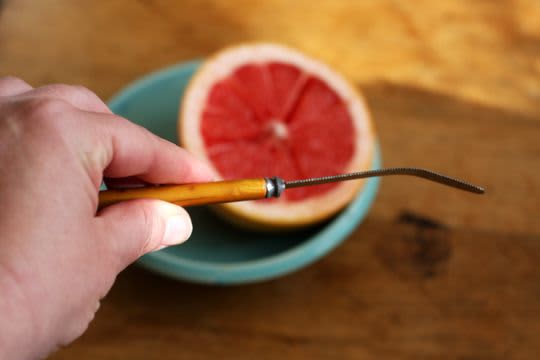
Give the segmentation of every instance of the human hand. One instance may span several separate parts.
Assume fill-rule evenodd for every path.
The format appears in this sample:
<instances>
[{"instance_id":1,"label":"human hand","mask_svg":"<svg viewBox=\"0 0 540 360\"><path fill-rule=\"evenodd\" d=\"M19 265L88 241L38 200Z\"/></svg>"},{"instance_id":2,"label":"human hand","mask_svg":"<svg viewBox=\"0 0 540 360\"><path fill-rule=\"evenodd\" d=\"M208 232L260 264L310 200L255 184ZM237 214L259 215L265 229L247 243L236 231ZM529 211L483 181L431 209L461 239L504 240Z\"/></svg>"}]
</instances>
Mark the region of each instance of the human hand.
<instances>
[{"instance_id":1,"label":"human hand","mask_svg":"<svg viewBox=\"0 0 540 360\"><path fill-rule=\"evenodd\" d=\"M62 85L54 85L34 89L24 81L14 78L0 78L0 202L1 206L0 227L0 359L44 357L56 348L72 341L84 332L119 272L143 254L170 245L181 243L189 237L192 228L189 216L182 208L156 200L136 200L113 205L96 214L99 187L103 177L121 178L134 176L149 183L173 183L207 181L213 177L209 169L180 148L113 114L97 96L85 88Z\"/></svg>"}]
</instances>

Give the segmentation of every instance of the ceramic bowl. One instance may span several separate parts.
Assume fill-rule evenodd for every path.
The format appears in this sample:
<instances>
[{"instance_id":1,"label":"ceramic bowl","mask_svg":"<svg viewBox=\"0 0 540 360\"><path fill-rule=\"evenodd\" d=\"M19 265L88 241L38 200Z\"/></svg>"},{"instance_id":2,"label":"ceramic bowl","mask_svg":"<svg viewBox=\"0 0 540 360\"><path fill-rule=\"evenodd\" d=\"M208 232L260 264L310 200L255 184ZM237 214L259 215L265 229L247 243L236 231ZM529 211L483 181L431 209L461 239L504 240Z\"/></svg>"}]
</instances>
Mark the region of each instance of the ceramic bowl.
<instances>
[{"instance_id":1,"label":"ceramic bowl","mask_svg":"<svg viewBox=\"0 0 540 360\"><path fill-rule=\"evenodd\" d=\"M201 207L188 209L193 221L194 230L190 239L185 243L145 255L137 262L143 267L172 278L200 283L228 285L262 281L285 275L308 265L325 255L348 237L364 218L374 199L378 188L378 179L372 178L367 181L362 191L349 206L325 223L305 230L283 233L260 233L242 230L229 224L216 216L207 208ZM108 102L112 111L148 129L154 133L177 144L177 118L180 102L187 83L200 64L197 60L176 65L150 74L128 85ZM372 168L380 167L380 153L378 149Z\"/></svg>"}]
</instances>

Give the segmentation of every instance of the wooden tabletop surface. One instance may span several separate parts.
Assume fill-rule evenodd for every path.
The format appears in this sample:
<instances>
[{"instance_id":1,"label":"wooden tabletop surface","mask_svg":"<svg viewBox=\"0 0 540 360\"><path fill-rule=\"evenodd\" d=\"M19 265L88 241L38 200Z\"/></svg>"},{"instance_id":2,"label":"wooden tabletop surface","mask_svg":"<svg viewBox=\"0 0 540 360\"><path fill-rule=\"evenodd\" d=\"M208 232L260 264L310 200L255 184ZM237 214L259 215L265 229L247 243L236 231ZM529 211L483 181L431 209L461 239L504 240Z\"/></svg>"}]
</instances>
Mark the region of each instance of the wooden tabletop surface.
<instances>
[{"instance_id":1,"label":"wooden tabletop surface","mask_svg":"<svg viewBox=\"0 0 540 360\"><path fill-rule=\"evenodd\" d=\"M333 65L351 79L366 96L378 130L385 166L424 166L485 185L489 193L482 198L413 179L384 178L376 203L365 220L344 244L316 264L281 279L254 285L224 288L193 285L160 277L135 266L121 274L86 334L70 346L53 355L52 359L279 359L283 358L404 359L539 359L540 348L540 2L532 0L472 1L465 0L425 1L199 0L170 1L146 0L80 1L64 0L0 0L0 75L17 75L35 86L52 82L84 84L106 99L128 82L152 70L189 59L202 58L227 45L245 41L272 40L296 47Z\"/></svg>"}]
</instances>

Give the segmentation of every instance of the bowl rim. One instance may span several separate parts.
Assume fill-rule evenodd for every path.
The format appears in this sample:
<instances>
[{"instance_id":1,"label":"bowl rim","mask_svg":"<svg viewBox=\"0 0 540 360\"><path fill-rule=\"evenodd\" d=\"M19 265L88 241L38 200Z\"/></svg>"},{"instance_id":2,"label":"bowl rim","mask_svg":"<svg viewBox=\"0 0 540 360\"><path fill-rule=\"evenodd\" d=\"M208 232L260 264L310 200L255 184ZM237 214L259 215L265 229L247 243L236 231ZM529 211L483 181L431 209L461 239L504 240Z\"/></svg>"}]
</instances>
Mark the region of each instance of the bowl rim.
<instances>
[{"instance_id":1,"label":"bowl rim","mask_svg":"<svg viewBox=\"0 0 540 360\"><path fill-rule=\"evenodd\" d=\"M353 202L340 212L317 233L283 252L259 259L242 261L231 263L207 262L200 260L187 259L164 251L158 251L146 254L137 261L138 264L150 270L169 277L198 283L227 285L253 283L274 278L285 275L308 265L316 261L339 245L352 233L365 217L376 196L380 182L379 178L371 178L366 180L365 184ZM169 77L191 77L200 64L202 60L196 59L175 64L149 73L127 84L113 95L107 102L113 112L137 93ZM371 169L380 168L382 161L379 146L377 142Z\"/></svg>"}]
</instances>

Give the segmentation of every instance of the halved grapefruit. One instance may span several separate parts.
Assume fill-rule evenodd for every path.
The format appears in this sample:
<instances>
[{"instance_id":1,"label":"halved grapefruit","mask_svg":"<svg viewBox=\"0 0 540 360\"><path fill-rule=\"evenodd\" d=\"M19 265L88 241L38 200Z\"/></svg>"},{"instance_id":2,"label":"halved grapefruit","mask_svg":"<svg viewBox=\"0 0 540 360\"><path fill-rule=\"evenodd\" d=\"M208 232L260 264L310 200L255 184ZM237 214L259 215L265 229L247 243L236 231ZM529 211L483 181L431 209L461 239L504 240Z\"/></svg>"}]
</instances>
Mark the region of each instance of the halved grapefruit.
<instances>
[{"instance_id":1,"label":"halved grapefruit","mask_svg":"<svg viewBox=\"0 0 540 360\"><path fill-rule=\"evenodd\" d=\"M207 162L221 179L230 179L279 176L286 180L316 177L369 169L374 155L375 133L364 101L359 93L341 76L326 65L292 49L278 45L261 43L228 48L206 61L191 80L183 99L178 128L181 145ZM236 222L258 228L295 228L320 222L332 216L350 202L362 187L363 181L347 182L286 190L280 198L254 201L222 204L218 208Z\"/></svg>"}]
</instances>

